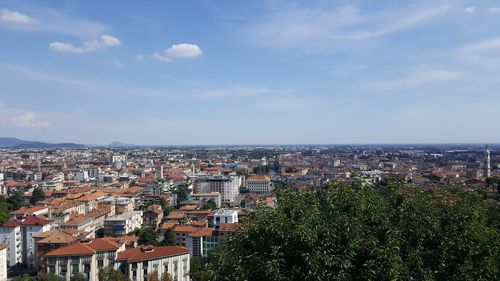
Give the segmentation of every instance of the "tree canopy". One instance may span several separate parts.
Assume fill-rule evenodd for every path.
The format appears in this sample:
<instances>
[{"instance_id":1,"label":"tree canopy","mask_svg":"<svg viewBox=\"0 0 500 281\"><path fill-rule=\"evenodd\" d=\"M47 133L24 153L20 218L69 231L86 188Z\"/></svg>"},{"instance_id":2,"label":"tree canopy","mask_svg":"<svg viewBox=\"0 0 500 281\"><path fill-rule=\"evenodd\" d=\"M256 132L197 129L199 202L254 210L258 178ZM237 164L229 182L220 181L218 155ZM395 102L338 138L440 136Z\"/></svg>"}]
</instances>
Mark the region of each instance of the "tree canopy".
<instances>
[{"instance_id":1,"label":"tree canopy","mask_svg":"<svg viewBox=\"0 0 500 281\"><path fill-rule=\"evenodd\" d=\"M487 204L478 192L467 192L452 188L440 191L429 192L413 187L403 187L398 184L389 184L384 195L379 194L378 188L370 186L335 184L321 191L293 193L285 189L278 196L279 205L274 209L258 209L241 229L223 243L215 253L206 271L210 280L500 280L500 232L498 219L499 206Z\"/></svg>"},{"instance_id":2,"label":"tree canopy","mask_svg":"<svg viewBox=\"0 0 500 281\"><path fill-rule=\"evenodd\" d=\"M42 188L40 187L36 187L33 191L31 196L30 201L31 204L35 204L36 202L41 201L45 199L45 194Z\"/></svg>"},{"instance_id":3,"label":"tree canopy","mask_svg":"<svg viewBox=\"0 0 500 281\"><path fill-rule=\"evenodd\" d=\"M98 277L99 281L130 281L124 274L119 271L115 270L111 267L105 267L107 268L100 269L98 273Z\"/></svg>"}]
</instances>

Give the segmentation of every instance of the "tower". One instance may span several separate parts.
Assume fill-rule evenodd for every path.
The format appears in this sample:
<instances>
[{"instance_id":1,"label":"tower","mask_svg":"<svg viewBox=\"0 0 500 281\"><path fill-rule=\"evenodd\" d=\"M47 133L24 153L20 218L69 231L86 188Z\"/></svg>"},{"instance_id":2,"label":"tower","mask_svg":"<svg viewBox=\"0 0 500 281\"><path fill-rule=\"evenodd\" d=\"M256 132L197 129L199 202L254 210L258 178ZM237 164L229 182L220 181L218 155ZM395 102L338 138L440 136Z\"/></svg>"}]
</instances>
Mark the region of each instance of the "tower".
<instances>
[{"instance_id":1,"label":"tower","mask_svg":"<svg viewBox=\"0 0 500 281\"><path fill-rule=\"evenodd\" d=\"M485 167L484 176L488 178L491 177L491 154L490 150L488 146L486 146L486 160Z\"/></svg>"},{"instance_id":2,"label":"tower","mask_svg":"<svg viewBox=\"0 0 500 281\"><path fill-rule=\"evenodd\" d=\"M157 165L156 172L156 178L160 180L163 180L164 178L163 169L163 165L159 165L158 167Z\"/></svg>"}]
</instances>

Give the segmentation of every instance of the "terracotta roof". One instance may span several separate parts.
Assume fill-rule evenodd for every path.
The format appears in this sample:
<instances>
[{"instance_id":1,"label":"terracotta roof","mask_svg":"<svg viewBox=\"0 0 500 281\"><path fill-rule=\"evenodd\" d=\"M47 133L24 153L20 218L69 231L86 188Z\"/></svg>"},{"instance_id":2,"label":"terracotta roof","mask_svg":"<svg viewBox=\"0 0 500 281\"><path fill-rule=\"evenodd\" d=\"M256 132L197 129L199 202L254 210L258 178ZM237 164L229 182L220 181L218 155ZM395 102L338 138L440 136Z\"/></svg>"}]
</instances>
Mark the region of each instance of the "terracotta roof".
<instances>
[{"instance_id":1,"label":"terracotta roof","mask_svg":"<svg viewBox=\"0 0 500 281\"><path fill-rule=\"evenodd\" d=\"M182 213L175 212L171 212L167 217L167 219L182 219L186 217L186 214Z\"/></svg>"},{"instance_id":2,"label":"terracotta roof","mask_svg":"<svg viewBox=\"0 0 500 281\"><path fill-rule=\"evenodd\" d=\"M47 256L67 256L86 255L90 255L94 254L98 251L103 251L116 250L119 248L119 244L111 239L105 237L105 238L86 239L82 239L79 243L72 244L55 250L48 253Z\"/></svg>"},{"instance_id":3,"label":"terracotta roof","mask_svg":"<svg viewBox=\"0 0 500 281\"><path fill-rule=\"evenodd\" d=\"M270 182L271 180L269 176L263 175L253 175L246 179L246 182Z\"/></svg>"},{"instance_id":4,"label":"terracotta roof","mask_svg":"<svg viewBox=\"0 0 500 281\"><path fill-rule=\"evenodd\" d=\"M176 232L187 232L191 233L199 229L191 226L176 226L173 231Z\"/></svg>"},{"instance_id":5,"label":"terracotta roof","mask_svg":"<svg viewBox=\"0 0 500 281\"><path fill-rule=\"evenodd\" d=\"M165 222L161 225L160 229L165 230L173 228L177 225L178 225L178 223L174 221L169 221L171 222Z\"/></svg>"},{"instance_id":6,"label":"terracotta roof","mask_svg":"<svg viewBox=\"0 0 500 281\"><path fill-rule=\"evenodd\" d=\"M238 228L238 224L234 223L221 223L219 226L219 231L234 231Z\"/></svg>"},{"instance_id":7,"label":"terracotta roof","mask_svg":"<svg viewBox=\"0 0 500 281\"><path fill-rule=\"evenodd\" d=\"M214 230L211 228L198 228L195 232L191 233L190 236L195 237L200 237L215 236L215 230Z\"/></svg>"},{"instance_id":8,"label":"terracotta roof","mask_svg":"<svg viewBox=\"0 0 500 281\"><path fill-rule=\"evenodd\" d=\"M96 251L87 245L80 243L75 243L73 244L59 248L48 253L47 254L46 256L50 257L57 256L79 256L92 255L96 253Z\"/></svg>"},{"instance_id":9,"label":"terracotta roof","mask_svg":"<svg viewBox=\"0 0 500 281\"><path fill-rule=\"evenodd\" d=\"M129 262L136 262L149 260L153 260L165 257L174 256L185 254L189 253L188 249L184 247L176 246L157 247L149 246L142 246L144 247L129 249L124 251L118 254L117 261L126 260Z\"/></svg>"},{"instance_id":10,"label":"terracotta roof","mask_svg":"<svg viewBox=\"0 0 500 281\"><path fill-rule=\"evenodd\" d=\"M48 220L40 216L31 215L24 217L24 219L18 223L22 224L20 225L34 226L38 226L45 225L49 224L53 222L53 220Z\"/></svg>"},{"instance_id":11,"label":"terracotta roof","mask_svg":"<svg viewBox=\"0 0 500 281\"><path fill-rule=\"evenodd\" d=\"M182 206L181 208L178 209L182 211L191 210L195 210L197 209L197 205L184 205L186 206Z\"/></svg>"},{"instance_id":12,"label":"terracotta roof","mask_svg":"<svg viewBox=\"0 0 500 281\"><path fill-rule=\"evenodd\" d=\"M37 244L67 244L73 242L77 240L77 238L71 235L61 231L53 231L55 232L51 232L51 234L44 238L38 241Z\"/></svg>"},{"instance_id":13,"label":"terracotta roof","mask_svg":"<svg viewBox=\"0 0 500 281\"><path fill-rule=\"evenodd\" d=\"M9 221L1 225L1 227L15 227L20 226L20 223L16 221Z\"/></svg>"},{"instance_id":14,"label":"terracotta roof","mask_svg":"<svg viewBox=\"0 0 500 281\"><path fill-rule=\"evenodd\" d=\"M11 212L10 215L23 215L27 213L32 213L46 209L47 209L48 212L48 207L44 206L36 206L32 207L22 207L17 210Z\"/></svg>"},{"instance_id":15,"label":"terracotta roof","mask_svg":"<svg viewBox=\"0 0 500 281\"><path fill-rule=\"evenodd\" d=\"M205 221L193 221L192 223L191 221L191 225L195 227L205 227L209 224Z\"/></svg>"},{"instance_id":16,"label":"terracotta roof","mask_svg":"<svg viewBox=\"0 0 500 281\"><path fill-rule=\"evenodd\" d=\"M4 244L0 244L0 250L2 250L8 247L8 245Z\"/></svg>"}]
</instances>

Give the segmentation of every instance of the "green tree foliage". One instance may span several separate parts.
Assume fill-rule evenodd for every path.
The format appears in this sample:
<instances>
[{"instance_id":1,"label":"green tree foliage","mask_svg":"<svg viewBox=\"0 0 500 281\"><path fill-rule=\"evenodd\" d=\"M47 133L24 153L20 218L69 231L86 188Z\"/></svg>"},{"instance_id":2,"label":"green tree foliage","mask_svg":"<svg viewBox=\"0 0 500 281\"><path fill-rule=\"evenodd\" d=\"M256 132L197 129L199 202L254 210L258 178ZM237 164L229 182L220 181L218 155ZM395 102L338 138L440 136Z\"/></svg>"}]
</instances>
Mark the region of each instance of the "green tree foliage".
<instances>
[{"instance_id":1,"label":"green tree foliage","mask_svg":"<svg viewBox=\"0 0 500 281\"><path fill-rule=\"evenodd\" d=\"M189 190L188 192L187 187L178 187L174 192L177 196L178 203L179 202L181 202L187 200L189 196Z\"/></svg>"},{"instance_id":2,"label":"green tree foliage","mask_svg":"<svg viewBox=\"0 0 500 281\"><path fill-rule=\"evenodd\" d=\"M135 234L138 238L138 244L141 245L150 245L157 246L158 244L157 236L155 230L150 227L143 227L135 230Z\"/></svg>"},{"instance_id":3,"label":"green tree foliage","mask_svg":"<svg viewBox=\"0 0 500 281\"><path fill-rule=\"evenodd\" d=\"M174 246L175 244L175 239L173 231L171 228L170 228L165 231L164 238L161 242L161 246Z\"/></svg>"},{"instance_id":4,"label":"green tree foliage","mask_svg":"<svg viewBox=\"0 0 500 281\"><path fill-rule=\"evenodd\" d=\"M99 281L130 281L124 274L119 271L115 270L111 267L105 267L107 268L100 269L98 275Z\"/></svg>"},{"instance_id":5,"label":"green tree foliage","mask_svg":"<svg viewBox=\"0 0 500 281\"><path fill-rule=\"evenodd\" d=\"M80 273L75 273L77 274L73 274L70 278L70 281L88 281L88 280L84 275Z\"/></svg>"},{"instance_id":6,"label":"green tree foliage","mask_svg":"<svg viewBox=\"0 0 500 281\"><path fill-rule=\"evenodd\" d=\"M23 195L21 191L16 190L7 198L7 202L12 205L12 209L15 210L19 209L21 207L26 205L22 196Z\"/></svg>"},{"instance_id":7,"label":"green tree foliage","mask_svg":"<svg viewBox=\"0 0 500 281\"><path fill-rule=\"evenodd\" d=\"M206 267L208 260L207 258L197 257L192 257L190 260L190 264L191 280L194 281L208 281L212 275L212 274L211 270Z\"/></svg>"},{"instance_id":8,"label":"green tree foliage","mask_svg":"<svg viewBox=\"0 0 500 281\"><path fill-rule=\"evenodd\" d=\"M253 173L256 174L264 175L268 175L270 171L270 167L266 165L267 166L258 166L253 169Z\"/></svg>"},{"instance_id":9,"label":"green tree foliage","mask_svg":"<svg viewBox=\"0 0 500 281\"><path fill-rule=\"evenodd\" d=\"M30 203L33 204L34 204L39 201L41 201L45 199L45 194L42 188L40 187L38 187L33 190L32 195L30 199Z\"/></svg>"},{"instance_id":10,"label":"green tree foliage","mask_svg":"<svg viewBox=\"0 0 500 281\"><path fill-rule=\"evenodd\" d=\"M24 275L17 276L12 279L14 281L65 281L65 279L59 276L52 274L43 274L36 276L31 276L28 274L22 274Z\"/></svg>"},{"instance_id":11,"label":"green tree foliage","mask_svg":"<svg viewBox=\"0 0 500 281\"><path fill-rule=\"evenodd\" d=\"M217 204L216 206L215 200L211 199L210 199L206 201L203 207L203 209L208 210L216 210L217 208Z\"/></svg>"},{"instance_id":12,"label":"green tree foliage","mask_svg":"<svg viewBox=\"0 0 500 281\"><path fill-rule=\"evenodd\" d=\"M491 213L500 211L499 206L489 206L478 193L451 189L446 191L430 193L414 188L404 188L391 183L384 196L380 195L377 188L369 186L335 184L320 192L305 192L293 193L285 190L278 195L279 205L276 209L261 209L256 211L240 231L225 241L215 253L207 273L213 272L209 280L500 280L500 229L491 223Z\"/></svg>"}]
</instances>

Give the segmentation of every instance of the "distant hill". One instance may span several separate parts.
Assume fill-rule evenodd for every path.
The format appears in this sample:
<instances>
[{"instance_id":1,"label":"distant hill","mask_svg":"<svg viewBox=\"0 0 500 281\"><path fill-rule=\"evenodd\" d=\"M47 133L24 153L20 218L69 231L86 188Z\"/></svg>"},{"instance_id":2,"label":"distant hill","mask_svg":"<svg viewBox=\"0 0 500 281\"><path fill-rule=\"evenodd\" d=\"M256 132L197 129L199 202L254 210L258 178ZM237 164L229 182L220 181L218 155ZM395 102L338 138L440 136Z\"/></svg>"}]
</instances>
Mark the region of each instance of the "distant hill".
<instances>
[{"instance_id":1,"label":"distant hill","mask_svg":"<svg viewBox=\"0 0 500 281\"><path fill-rule=\"evenodd\" d=\"M86 146L81 144L71 143L49 143L36 141L32 141L24 140L16 138L0 138L0 147L5 148L38 148L42 149L59 148L86 148Z\"/></svg>"},{"instance_id":2,"label":"distant hill","mask_svg":"<svg viewBox=\"0 0 500 281\"><path fill-rule=\"evenodd\" d=\"M136 147L139 145L124 143L119 141L115 141L111 143L107 146L110 147L116 147L114 148L121 147Z\"/></svg>"}]
</instances>

